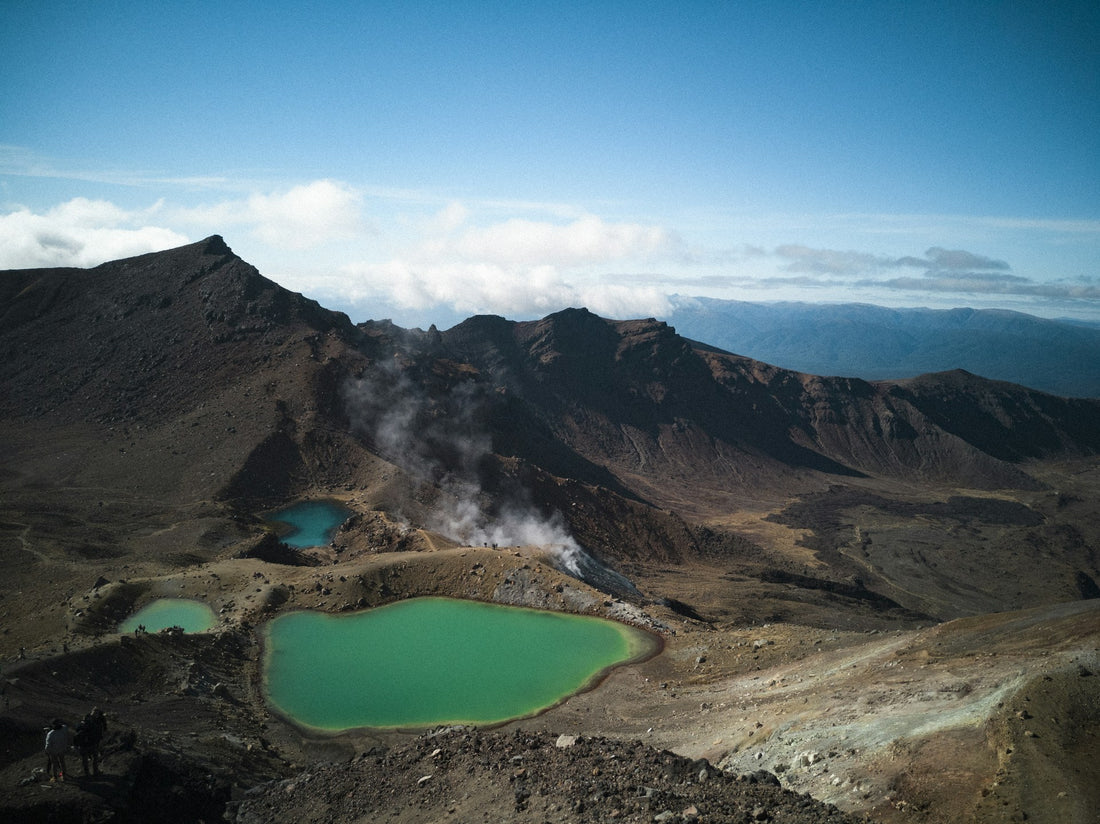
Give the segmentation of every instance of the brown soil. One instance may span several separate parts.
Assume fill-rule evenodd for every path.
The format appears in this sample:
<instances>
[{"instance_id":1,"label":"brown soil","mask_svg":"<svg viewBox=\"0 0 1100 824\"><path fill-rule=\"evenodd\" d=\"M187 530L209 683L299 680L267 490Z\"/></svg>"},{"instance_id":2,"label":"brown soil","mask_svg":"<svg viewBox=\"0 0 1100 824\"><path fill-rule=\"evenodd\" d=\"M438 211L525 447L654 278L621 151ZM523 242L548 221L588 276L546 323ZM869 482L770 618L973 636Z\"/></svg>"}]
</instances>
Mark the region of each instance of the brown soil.
<instances>
[{"instance_id":1,"label":"brown soil","mask_svg":"<svg viewBox=\"0 0 1100 824\"><path fill-rule=\"evenodd\" d=\"M1081 601L1023 612L991 614L917 629L859 606L835 613L854 628L822 627L822 605L787 602L794 621L769 622L764 614L779 600L770 586L718 579L712 568L650 569L638 580L644 591L684 596L709 613L724 586L738 593L738 612L696 621L654 601L635 605L606 596L554 570L537 548L454 547L438 537L415 533L420 551L373 553L328 549L317 566L288 566L235 556L252 545L248 540L217 558L156 576L136 576L76 592L55 611L63 630L49 643L32 621L6 623L5 752L0 780L0 803L30 820L47 820L61 809L106 815L109 810L155 810L136 788L145 780L173 789L182 820L199 820L202 799L212 792L222 805L244 800L240 815L263 815L275 797L289 804L286 819L341 821L354 810L365 820L402 808L397 820L482 820L473 811L487 809L492 820L602 821L615 808L628 820L697 808L705 821L749 821L754 811L779 813L789 801L807 816L828 813L797 795L762 801L733 778L765 769L791 790L874 820L977 821L1086 821L1097 806L1100 687L1100 601ZM406 733L353 732L319 738L290 725L266 708L260 687L258 629L266 616L294 607L336 610L373 605L419 594L444 594L606 615L646 626L663 636L666 648L657 658L615 670L598 689L575 697L543 715L504 726L503 750L492 737L458 733L446 739L450 773L432 789L414 782L432 771L419 762L443 743ZM111 720L104 779L20 785L41 766L41 727L54 715L74 721L96 703ZM667 751L687 759L703 759L725 775L704 795L676 780L636 779L658 791L646 800L636 785L620 778L608 785L578 780L589 767L547 744L561 733L590 739L586 758L618 760L637 753L641 764L664 765ZM164 594L202 598L219 612L222 628L213 635L117 637L109 632L113 620ZM514 754L539 767L522 815L515 810ZM342 807L354 776L389 793L354 794ZM248 790L272 780L284 782L246 797ZM12 636L29 649L21 662ZM9 584L33 590L31 578ZM590 800L599 791L609 806Z\"/></svg>"}]
</instances>

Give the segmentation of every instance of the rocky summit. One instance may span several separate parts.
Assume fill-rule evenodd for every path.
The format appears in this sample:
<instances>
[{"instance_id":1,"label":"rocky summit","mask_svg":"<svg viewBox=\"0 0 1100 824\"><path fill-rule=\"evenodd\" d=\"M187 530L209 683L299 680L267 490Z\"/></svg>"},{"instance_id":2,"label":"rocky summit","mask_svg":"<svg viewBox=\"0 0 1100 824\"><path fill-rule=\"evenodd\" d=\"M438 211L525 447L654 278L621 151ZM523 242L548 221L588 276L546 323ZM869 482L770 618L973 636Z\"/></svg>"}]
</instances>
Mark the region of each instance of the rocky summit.
<instances>
[{"instance_id":1,"label":"rocky summit","mask_svg":"<svg viewBox=\"0 0 1100 824\"><path fill-rule=\"evenodd\" d=\"M0 271L0 818L30 822L658 821L1095 822L1100 791L1100 400L1056 396L957 370L892 381L819 376L780 369L685 337L656 319L609 320L577 307L531 322L476 316L448 330L403 329L381 319L358 324L268 280L218 238L92 268ZM264 622L289 610L351 612L421 595L440 595L596 615L634 624L658 636L660 651L542 713L494 728L309 730L276 713L263 691ZM75 751L64 782L47 780L43 730L55 717L74 725L95 705L107 714L101 775L84 776ZM310 499L339 501L351 514L325 546L293 548L265 514ZM166 596L201 600L219 616L214 632L117 632L120 620Z\"/></svg>"}]
</instances>

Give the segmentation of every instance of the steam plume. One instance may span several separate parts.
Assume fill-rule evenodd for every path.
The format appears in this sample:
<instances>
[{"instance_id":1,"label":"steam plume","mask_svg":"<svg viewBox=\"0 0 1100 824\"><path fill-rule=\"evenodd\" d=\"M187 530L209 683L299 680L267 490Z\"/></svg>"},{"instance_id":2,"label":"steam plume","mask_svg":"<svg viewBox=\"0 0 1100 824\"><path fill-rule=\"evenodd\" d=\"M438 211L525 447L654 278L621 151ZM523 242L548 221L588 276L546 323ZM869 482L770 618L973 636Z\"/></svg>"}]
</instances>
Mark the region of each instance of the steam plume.
<instances>
[{"instance_id":1,"label":"steam plume","mask_svg":"<svg viewBox=\"0 0 1100 824\"><path fill-rule=\"evenodd\" d=\"M383 362L344 387L344 400L355 432L372 443L379 454L440 490L425 519L425 526L465 545L536 545L550 553L557 567L577 577L582 577L582 558L587 557L568 529L560 513L542 514L522 488L513 489L507 502L495 504L487 496L480 480L491 455L491 440L485 420L487 405L483 388L473 380L438 387L434 393L423 389L396 360Z\"/></svg>"}]
</instances>

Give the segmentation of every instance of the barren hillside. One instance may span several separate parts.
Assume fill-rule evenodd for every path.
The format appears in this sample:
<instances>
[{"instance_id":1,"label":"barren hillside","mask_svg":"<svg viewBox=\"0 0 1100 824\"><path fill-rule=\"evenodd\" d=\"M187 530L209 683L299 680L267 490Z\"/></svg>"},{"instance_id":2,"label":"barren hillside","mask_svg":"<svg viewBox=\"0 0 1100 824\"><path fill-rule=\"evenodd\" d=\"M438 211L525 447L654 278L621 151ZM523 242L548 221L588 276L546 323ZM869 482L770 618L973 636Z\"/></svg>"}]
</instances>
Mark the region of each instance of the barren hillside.
<instances>
[{"instance_id":1,"label":"barren hillside","mask_svg":"<svg viewBox=\"0 0 1100 824\"><path fill-rule=\"evenodd\" d=\"M4 694L0 808L25 820L258 820L285 805L285 820L480 820L483 808L518 821L674 820L827 820L831 808L881 821L1094 821L1095 795L1100 574L1100 402L1065 399L955 371L898 382L871 382L790 372L688 340L657 320L610 321L576 308L531 323L477 316L445 332L401 329L383 321L358 325L270 282L218 238L89 269L0 271L0 649ZM285 609L352 610L431 593L603 615L649 628L664 640L660 656L616 671L600 687L499 733L452 731L437 739L363 729L320 738L275 715L262 696L257 627ZM72 719L95 702L112 718L105 781L55 785L35 781L42 725L56 714ZM282 545L261 516L274 507L313 497L338 499L354 513L328 546L297 553ZM118 637L117 621L139 606L167 595L195 597L218 611L220 627L210 635ZM555 553L564 544L592 556L578 580ZM577 748L554 747L558 733L579 736Z\"/></svg>"}]
</instances>

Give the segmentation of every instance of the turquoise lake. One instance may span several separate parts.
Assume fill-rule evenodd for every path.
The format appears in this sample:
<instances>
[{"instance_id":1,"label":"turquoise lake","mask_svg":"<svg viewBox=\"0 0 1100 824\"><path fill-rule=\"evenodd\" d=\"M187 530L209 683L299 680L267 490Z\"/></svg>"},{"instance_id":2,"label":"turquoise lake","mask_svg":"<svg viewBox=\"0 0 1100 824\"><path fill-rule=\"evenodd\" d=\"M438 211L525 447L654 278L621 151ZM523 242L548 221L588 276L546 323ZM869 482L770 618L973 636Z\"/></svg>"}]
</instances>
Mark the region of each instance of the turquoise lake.
<instances>
[{"instance_id":1,"label":"turquoise lake","mask_svg":"<svg viewBox=\"0 0 1100 824\"><path fill-rule=\"evenodd\" d=\"M211 608L203 602L187 599L164 598L152 602L120 623L119 632L126 633L133 632L139 625L143 625L149 633L176 626L181 626L186 632L197 633L206 632L215 626L217 619Z\"/></svg>"},{"instance_id":2,"label":"turquoise lake","mask_svg":"<svg viewBox=\"0 0 1100 824\"><path fill-rule=\"evenodd\" d=\"M336 530L353 512L335 501L305 501L265 515L265 520L276 526L280 540L293 548L302 548L318 546L327 546Z\"/></svg>"},{"instance_id":3,"label":"turquoise lake","mask_svg":"<svg viewBox=\"0 0 1100 824\"><path fill-rule=\"evenodd\" d=\"M647 657L660 648L658 639L647 632L606 619L436 597L410 599L367 611L335 615L309 611L292 612L273 619L265 628L264 684L270 704L295 723L332 732L359 727L420 728L443 724L492 724L533 715L594 684L613 666Z\"/></svg>"}]
</instances>

